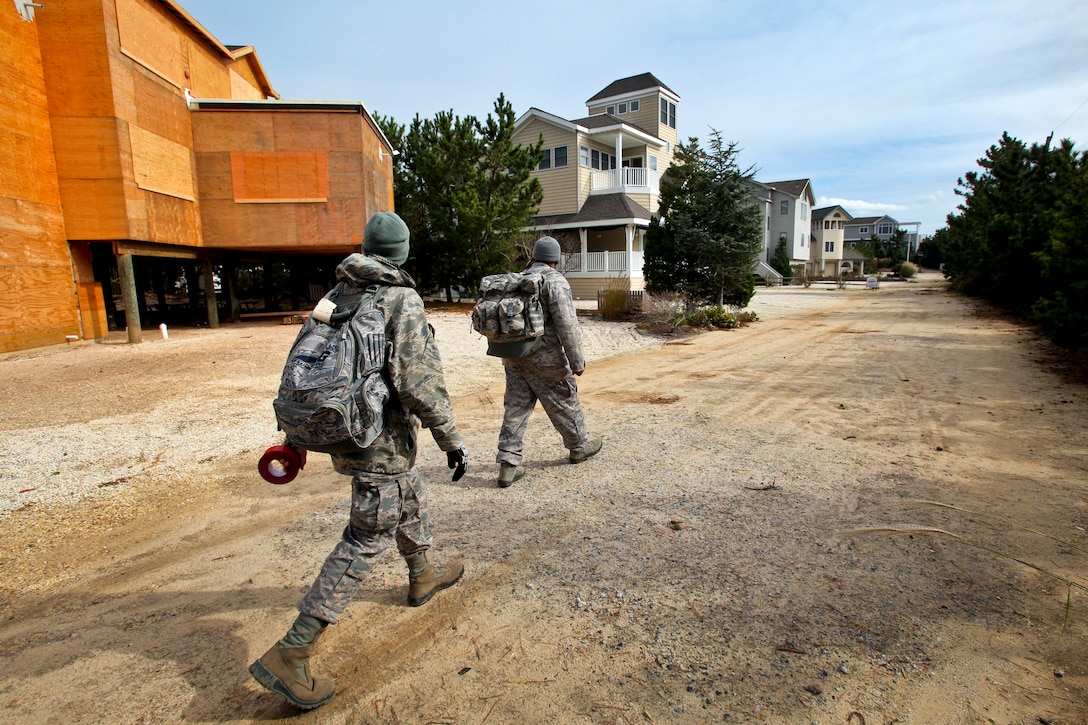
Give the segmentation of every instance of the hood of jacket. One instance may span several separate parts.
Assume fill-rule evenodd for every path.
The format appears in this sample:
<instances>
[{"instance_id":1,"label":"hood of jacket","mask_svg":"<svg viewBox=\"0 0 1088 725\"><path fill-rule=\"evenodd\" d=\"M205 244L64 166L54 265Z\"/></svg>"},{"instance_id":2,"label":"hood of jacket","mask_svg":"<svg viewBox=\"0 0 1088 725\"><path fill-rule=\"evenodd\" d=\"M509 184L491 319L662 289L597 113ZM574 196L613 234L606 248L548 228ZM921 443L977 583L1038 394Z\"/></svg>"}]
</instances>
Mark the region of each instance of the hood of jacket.
<instances>
[{"instance_id":1,"label":"hood of jacket","mask_svg":"<svg viewBox=\"0 0 1088 725\"><path fill-rule=\"evenodd\" d=\"M337 279L349 281L357 286L366 286L370 284L378 284L392 286L402 286L414 288L415 283L412 277L405 271L380 256L367 256L360 253L353 253L341 262L337 268L336 273Z\"/></svg>"}]
</instances>

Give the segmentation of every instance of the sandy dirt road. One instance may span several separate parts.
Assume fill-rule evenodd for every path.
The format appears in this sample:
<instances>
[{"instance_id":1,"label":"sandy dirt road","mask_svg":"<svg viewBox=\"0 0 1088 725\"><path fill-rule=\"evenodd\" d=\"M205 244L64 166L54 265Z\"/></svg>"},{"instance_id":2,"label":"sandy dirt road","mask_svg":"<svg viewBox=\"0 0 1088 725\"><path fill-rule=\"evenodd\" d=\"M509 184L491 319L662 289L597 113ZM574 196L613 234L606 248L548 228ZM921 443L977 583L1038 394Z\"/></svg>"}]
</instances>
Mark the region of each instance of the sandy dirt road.
<instances>
[{"instance_id":1,"label":"sandy dirt road","mask_svg":"<svg viewBox=\"0 0 1088 725\"><path fill-rule=\"evenodd\" d=\"M593 361L580 383L589 426L606 437L602 454L580 466L567 465L558 437L538 410L528 434L529 476L509 489L496 489L493 453L501 411L501 371L456 312L434 315L456 409L474 463L465 479L453 485L441 455L424 433L420 468L430 487L436 559L464 558L465 580L420 608L408 608L403 563L391 551L384 556L343 619L322 638L313 666L339 683L331 704L303 715L252 682L246 669L293 621L294 607L347 520L347 485L317 455L292 485L271 487L254 474L256 456L276 439L268 403L293 329L274 325L179 331L167 342L92 346L9 357L0 366L0 456L11 463L0 471L0 723L844 723L1088 723L1088 596L1058 578L1088 583L1088 395L1083 381L1068 377L1063 357L1030 332L946 291L940 279L884 283L879 290L811 288L760 290L751 307L761 319L750 327L667 341ZM596 321L586 337L610 334Z\"/></svg>"}]
</instances>

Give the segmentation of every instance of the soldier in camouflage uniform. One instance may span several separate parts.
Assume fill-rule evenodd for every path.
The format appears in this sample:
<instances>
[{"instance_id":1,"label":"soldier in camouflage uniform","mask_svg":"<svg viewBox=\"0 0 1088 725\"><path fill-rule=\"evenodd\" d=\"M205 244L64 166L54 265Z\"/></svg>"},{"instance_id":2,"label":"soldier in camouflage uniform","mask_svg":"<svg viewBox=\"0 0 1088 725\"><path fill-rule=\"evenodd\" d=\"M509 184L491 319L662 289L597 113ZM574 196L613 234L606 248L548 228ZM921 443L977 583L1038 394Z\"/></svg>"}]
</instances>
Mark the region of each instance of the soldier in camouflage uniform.
<instances>
[{"instance_id":1,"label":"soldier in camouflage uniform","mask_svg":"<svg viewBox=\"0 0 1088 725\"><path fill-rule=\"evenodd\" d=\"M523 459L523 439L530 416L538 400L569 451L569 462L580 463L601 450L602 438L589 438L575 378L584 372L585 362L581 335L569 283L556 268L561 256L559 243L552 237L546 236L537 240L534 246L532 264L524 271L541 273L543 281L540 297L543 308L545 333L538 346L531 342L522 356L503 358L506 383L504 401L504 417L499 437L497 461L500 465L498 486L507 487L524 476Z\"/></svg>"},{"instance_id":2,"label":"soldier in camouflage uniform","mask_svg":"<svg viewBox=\"0 0 1088 725\"><path fill-rule=\"evenodd\" d=\"M316 639L327 625L335 623L357 591L377 556L395 542L409 569L408 605L418 606L427 602L433 594L456 583L463 574L463 564L457 560L444 566L428 564L426 552L432 543L424 485L415 467L419 424L429 429L440 449L445 451L456 482L467 469L468 459L452 414L452 404L445 386L439 353L412 278L399 267L408 257L408 228L396 213L377 213L366 225L363 254L352 254L338 266L337 277L363 289L376 284L375 306L383 312L386 321L387 357L386 370L393 394L386 409L384 430L371 446L357 453L331 455L335 470L352 478L351 516L341 540L326 560L310 591L297 606L300 613L288 634L250 667L250 672L263 685L304 710L329 702L336 690L332 681L310 676L309 659Z\"/></svg>"}]
</instances>

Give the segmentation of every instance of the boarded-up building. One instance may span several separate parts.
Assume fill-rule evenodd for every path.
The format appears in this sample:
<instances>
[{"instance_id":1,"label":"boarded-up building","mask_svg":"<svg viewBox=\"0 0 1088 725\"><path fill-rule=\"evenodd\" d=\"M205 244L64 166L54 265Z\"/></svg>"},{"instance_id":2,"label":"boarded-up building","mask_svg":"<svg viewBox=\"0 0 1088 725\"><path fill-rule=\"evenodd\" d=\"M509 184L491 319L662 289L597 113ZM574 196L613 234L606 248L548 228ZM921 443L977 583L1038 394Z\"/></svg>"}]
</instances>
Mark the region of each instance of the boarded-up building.
<instances>
[{"instance_id":1,"label":"boarded-up building","mask_svg":"<svg viewBox=\"0 0 1088 725\"><path fill-rule=\"evenodd\" d=\"M0 352L104 336L109 327L129 329L129 340L140 340L139 329L164 319L169 297L182 288L192 301L205 298L207 323L218 324L217 289L228 302L224 309L232 319L240 315L234 276L239 264L262 270L265 301L279 307L270 285L269 264L289 260L290 277L321 255L341 256L358 247L368 215L392 208L392 148L362 103L280 102L251 46L224 46L173 0L51 0L38 8L18 0L0 8L0 131L16 142L3 148L0 185ZM291 300L313 297L301 273L290 291Z\"/></svg>"}]
</instances>

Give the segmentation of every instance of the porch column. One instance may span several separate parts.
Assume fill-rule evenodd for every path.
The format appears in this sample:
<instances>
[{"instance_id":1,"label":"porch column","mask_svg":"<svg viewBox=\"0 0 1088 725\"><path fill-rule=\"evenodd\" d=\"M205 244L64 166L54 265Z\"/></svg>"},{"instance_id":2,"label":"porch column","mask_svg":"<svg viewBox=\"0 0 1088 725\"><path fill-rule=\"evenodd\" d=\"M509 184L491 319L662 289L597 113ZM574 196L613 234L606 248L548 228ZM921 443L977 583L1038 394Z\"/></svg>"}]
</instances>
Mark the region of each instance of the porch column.
<instances>
[{"instance_id":1,"label":"porch column","mask_svg":"<svg viewBox=\"0 0 1088 725\"><path fill-rule=\"evenodd\" d=\"M633 248L633 241L635 233L635 227L632 223L625 226L625 269L629 280L632 276L633 262L632 258Z\"/></svg>"},{"instance_id":2,"label":"porch column","mask_svg":"<svg viewBox=\"0 0 1088 725\"><path fill-rule=\"evenodd\" d=\"M580 271L584 273L588 271L588 245L587 241L588 237L588 229L583 227L578 230L580 241L580 260L581 262Z\"/></svg>"},{"instance_id":3,"label":"porch column","mask_svg":"<svg viewBox=\"0 0 1088 725\"><path fill-rule=\"evenodd\" d=\"M214 275L212 261L208 258L202 259L202 275L204 284L206 308L208 323L211 329L219 328L219 322L217 302L214 286Z\"/></svg>"},{"instance_id":4,"label":"porch column","mask_svg":"<svg viewBox=\"0 0 1088 725\"><path fill-rule=\"evenodd\" d=\"M138 303L138 295L136 285L132 254L123 253L117 255L118 275L124 303L127 338L128 343L142 343L142 334Z\"/></svg>"},{"instance_id":5,"label":"porch column","mask_svg":"<svg viewBox=\"0 0 1088 725\"><path fill-rule=\"evenodd\" d=\"M615 144L615 152L617 163L617 167L616 172L617 176L616 180L618 186L625 187L626 183L624 176L622 160L622 132L617 132Z\"/></svg>"}]
</instances>

